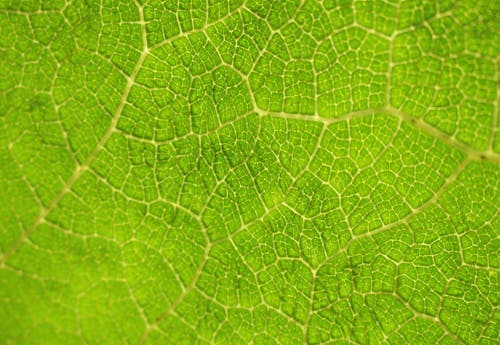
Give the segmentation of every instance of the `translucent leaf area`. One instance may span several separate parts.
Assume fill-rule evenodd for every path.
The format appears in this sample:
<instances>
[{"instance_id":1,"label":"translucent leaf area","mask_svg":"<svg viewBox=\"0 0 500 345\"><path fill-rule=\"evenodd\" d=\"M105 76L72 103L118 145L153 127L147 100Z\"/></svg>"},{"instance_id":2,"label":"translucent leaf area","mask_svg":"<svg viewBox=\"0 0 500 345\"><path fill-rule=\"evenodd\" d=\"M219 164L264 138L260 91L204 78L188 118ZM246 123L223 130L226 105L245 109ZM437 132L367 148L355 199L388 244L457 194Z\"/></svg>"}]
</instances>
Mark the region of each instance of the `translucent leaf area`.
<instances>
[{"instance_id":1,"label":"translucent leaf area","mask_svg":"<svg viewBox=\"0 0 500 345\"><path fill-rule=\"evenodd\" d=\"M2 0L0 8L0 344L46 345L107 344L141 345L242 344L499 344L500 334L500 1L478 0Z\"/></svg>"}]
</instances>

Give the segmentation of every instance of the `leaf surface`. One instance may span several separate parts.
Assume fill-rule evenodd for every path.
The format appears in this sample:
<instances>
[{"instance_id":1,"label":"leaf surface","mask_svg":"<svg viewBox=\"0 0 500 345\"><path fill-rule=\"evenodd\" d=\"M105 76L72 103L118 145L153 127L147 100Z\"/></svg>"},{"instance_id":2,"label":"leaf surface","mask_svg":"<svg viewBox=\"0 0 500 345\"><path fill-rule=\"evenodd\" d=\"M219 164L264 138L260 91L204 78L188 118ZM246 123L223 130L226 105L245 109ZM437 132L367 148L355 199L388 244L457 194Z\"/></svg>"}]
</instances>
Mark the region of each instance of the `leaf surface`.
<instances>
[{"instance_id":1,"label":"leaf surface","mask_svg":"<svg viewBox=\"0 0 500 345\"><path fill-rule=\"evenodd\" d=\"M500 335L500 143L499 102L500 1L359 1L355 0L121 1L26 1L6 0L0 8L0 344L496 344Z\"/></svg>"}]
</instances>

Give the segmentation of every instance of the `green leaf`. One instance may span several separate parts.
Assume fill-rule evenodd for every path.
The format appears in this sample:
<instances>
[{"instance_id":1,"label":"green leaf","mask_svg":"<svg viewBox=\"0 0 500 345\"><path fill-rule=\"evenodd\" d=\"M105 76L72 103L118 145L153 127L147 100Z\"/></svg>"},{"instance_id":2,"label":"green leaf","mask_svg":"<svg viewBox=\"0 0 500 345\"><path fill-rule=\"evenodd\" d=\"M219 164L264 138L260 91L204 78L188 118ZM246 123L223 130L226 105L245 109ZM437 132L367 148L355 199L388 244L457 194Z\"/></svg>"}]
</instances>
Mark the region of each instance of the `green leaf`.
<instances>
[{"instance_id":1,"label":"green leaf","mask_svg":"<svg viewBox=\"0 0 500 345\"><path fill-rule=\"evenodd\" d=\"M500 336L500 143L499 96L500 2L492 1L227 0L191 1L134 0L75 1L5 0L0 5L0 344L497 344Z\"/></svg>"}]
</instances>

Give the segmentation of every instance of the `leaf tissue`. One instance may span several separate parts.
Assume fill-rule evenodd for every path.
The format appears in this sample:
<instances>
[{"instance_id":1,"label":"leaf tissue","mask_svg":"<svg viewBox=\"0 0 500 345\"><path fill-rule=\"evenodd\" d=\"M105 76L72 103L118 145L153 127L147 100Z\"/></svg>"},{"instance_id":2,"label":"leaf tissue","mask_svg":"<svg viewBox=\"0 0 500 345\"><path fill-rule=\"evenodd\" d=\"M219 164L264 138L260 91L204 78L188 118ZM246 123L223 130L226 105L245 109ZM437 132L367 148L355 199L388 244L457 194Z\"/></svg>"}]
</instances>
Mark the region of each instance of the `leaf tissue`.
<instances>
[{"instance_id":1,"label":"leaf tissue","mask_svg":"<svg viewBox=\"0 0 500 345\"><path fill-rule=\"evenodd\" d=\"M483 0L111 0L3 0L0 11L0 344L135 344L264 344L500 344L500 2Z\"/></svg>"}]
</instances>

